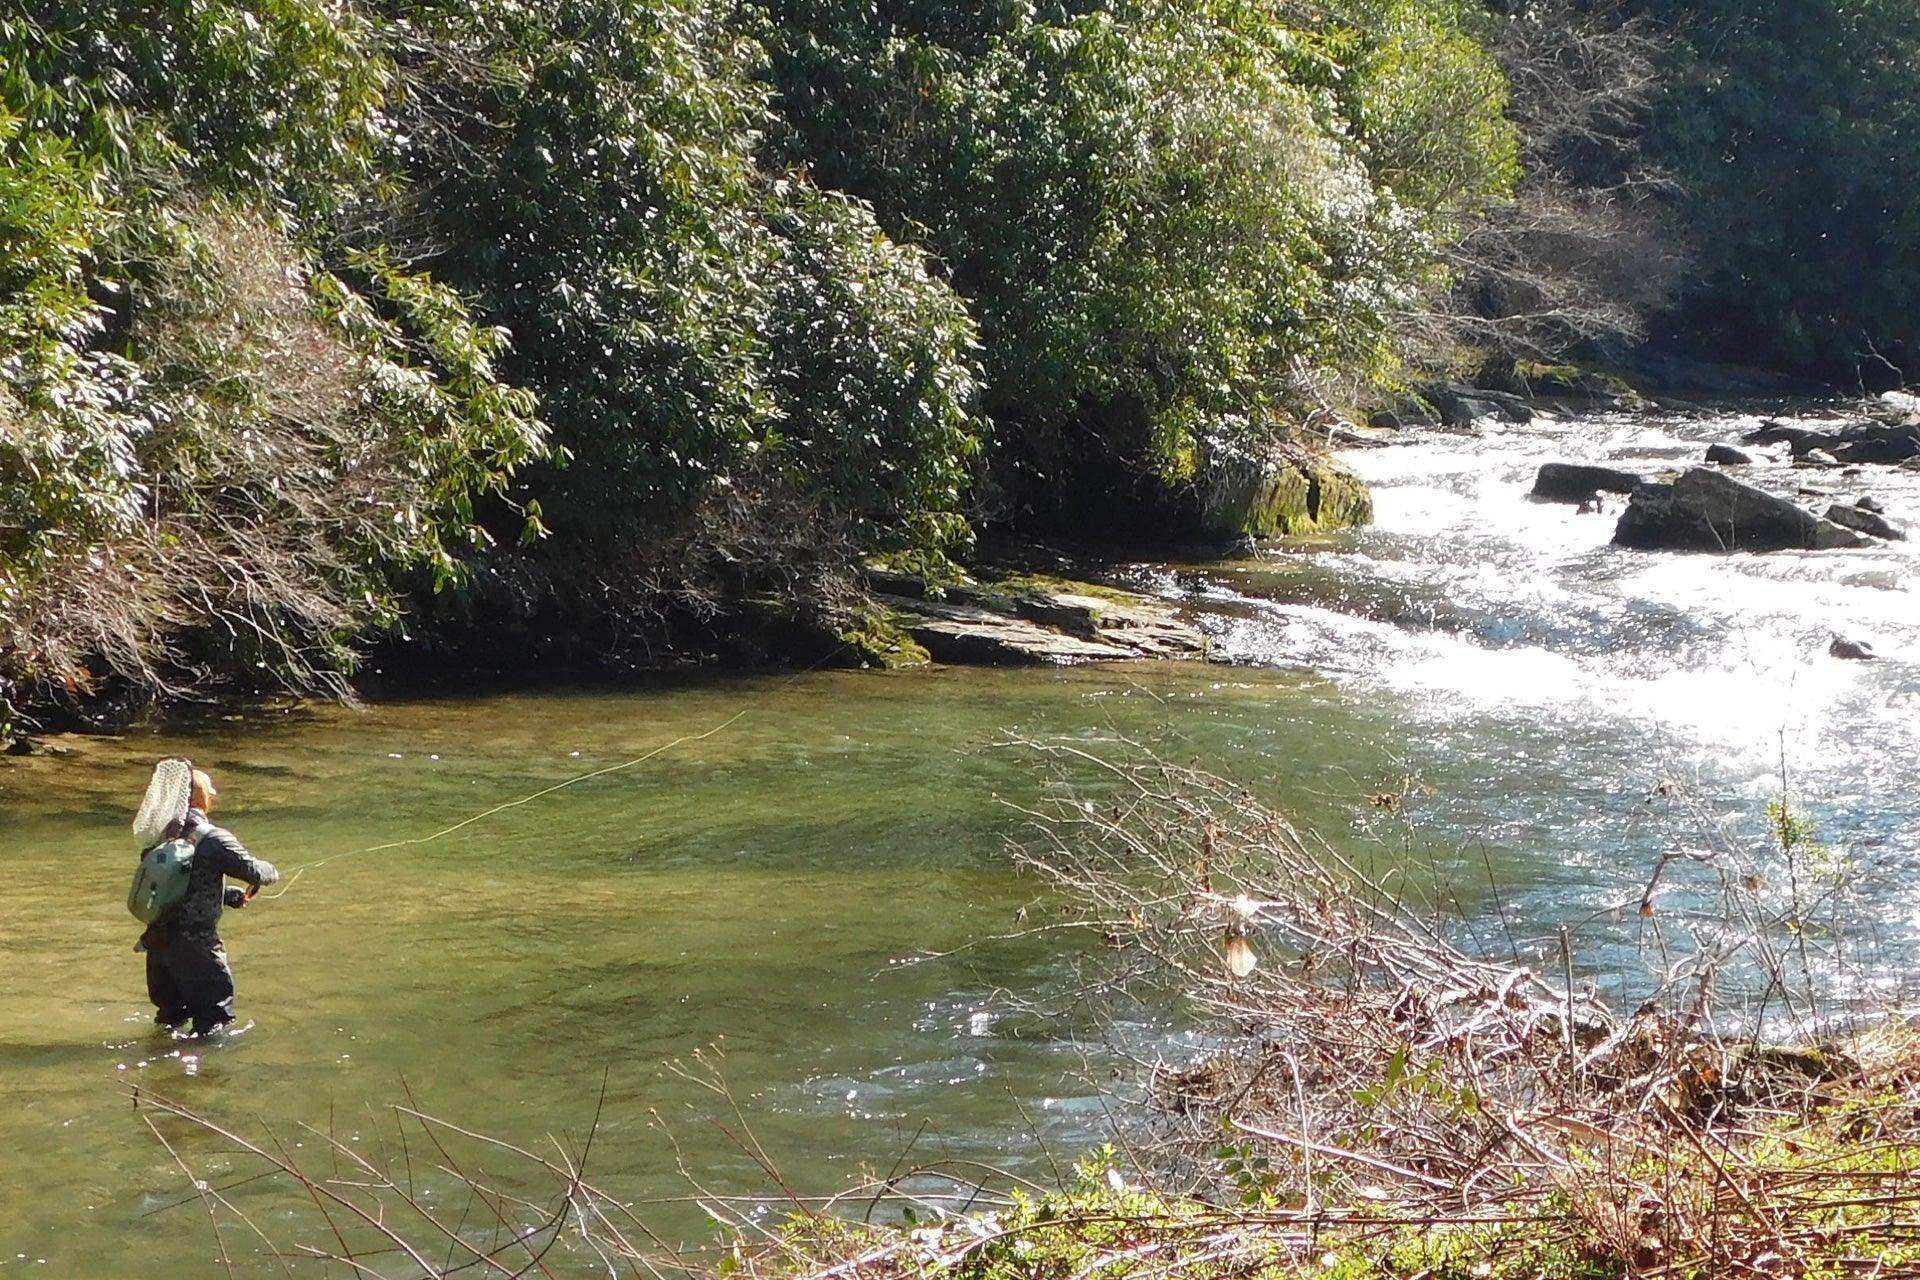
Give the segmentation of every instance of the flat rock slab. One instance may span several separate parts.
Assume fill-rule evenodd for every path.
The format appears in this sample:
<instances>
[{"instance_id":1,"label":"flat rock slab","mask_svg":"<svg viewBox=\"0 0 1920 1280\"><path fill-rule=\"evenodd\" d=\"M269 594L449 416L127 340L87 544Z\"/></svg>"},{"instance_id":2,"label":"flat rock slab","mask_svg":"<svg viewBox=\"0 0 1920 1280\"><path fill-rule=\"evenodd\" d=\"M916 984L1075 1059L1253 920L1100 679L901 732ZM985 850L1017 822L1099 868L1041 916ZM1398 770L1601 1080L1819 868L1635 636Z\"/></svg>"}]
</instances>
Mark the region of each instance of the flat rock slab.
<instances>
[{"instance_id":1,"label":"flat rock slab","mask_svg":"<svg viewBox=\"0 0 1920 1280\"><path fill-rule=\"evenodd\" d=\"M947 599L937 600L882 593L875 599L892 613L897 623L938 662L981 665L1057 665L1145 658L1200 660L1210 651L1206 636L1169 606L1145 597L1129 597L1114 593L1090 594L1067 587L1058 590L1027 587L1001 591L987 585L950 588Z\"/></svg>"}]
</instances>

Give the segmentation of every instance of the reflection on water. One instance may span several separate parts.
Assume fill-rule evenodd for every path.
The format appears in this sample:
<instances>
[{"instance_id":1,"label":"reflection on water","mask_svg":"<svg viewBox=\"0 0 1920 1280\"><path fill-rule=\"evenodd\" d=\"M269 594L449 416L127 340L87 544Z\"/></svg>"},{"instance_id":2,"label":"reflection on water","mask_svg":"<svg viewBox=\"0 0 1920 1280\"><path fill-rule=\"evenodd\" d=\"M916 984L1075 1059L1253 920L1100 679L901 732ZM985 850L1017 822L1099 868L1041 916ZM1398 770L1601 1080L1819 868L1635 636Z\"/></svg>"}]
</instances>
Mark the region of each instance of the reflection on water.
<instances>
[{"instance_id":1,"label":"reflection on water","mask_svg":"<svg viewBox=\"0 0 1920 1280\"><path fill-rule=\"evenodd\" d=\"M1920 615L1913 550L1730 558L1614 553L1611 520L1524 499L1540 460L1682 458L1739 424L1620 421L1431 442L1354 456L1376 488L1380 524L1303 550L1202 568L1141 567L1142 583L1199 601L1239 666L849 674L408 701L92 741L0 771L0 833L9 874L0 1070L0 1262L34 1275L95 1275L103 1258L134 1259L152 1275L208 1275L214 1247L177 1171L128 1099L130 1081L243 1124L257 1118L311 1147L301 1123L370 1144L392 1128L382 1109L411 1089L425 1107L520 1142L585 1126L604 1081L608 1101L594 1161L607 1185L638 1200L685 1192L656 1110L701 1178L722 1190L764 1190L747 1154L708 1124L713 1101L666 1064L719 1042L727 1076L760 1139L803 1188L826 1190L893 1159L925 1124L915 1155L948 1153L1044 1169L1039 1137L1067 1156L1096 1131L1104 1103L1084 1072L1098 1029L1015 1010L1010 995L1065 993L1076 955L1055 935L996 942L1034 892L999 854L1040 780L1007 734L1143 740L1249 781L1340 842L1359 841L1354 798L1415 777L1416 856L1473 925L1498 919L1523 948L1571 922L1590 966L1626 966L1643 940L1629 904L1674 834L1649 816L1648 791L1676 779L1739 839L1786 774L1827 838L1867 869L1867 912L1891 945L1912 933L1920 846ZM220 774L230 823L262 856L311 871L229 922L248 1036L185 1061L149 1030L125 894L125 824L153 757L185 753ZM316 864L324 856L430 830L722 722L751 709L727 730L431 843ZM1871 481L1893 517L1920 524L1920 478ZM1825 656L1833 630L1874 640L1892 660L1852 665ZM196 1165L238 1168L214 1140L162 1125ZM284 1201L253 1185L234 1192L240 1206L283 1224ZM676 1236L703 1232L697 1210L665 1205L656 1218Z\"/></svg>"}]
</instances>

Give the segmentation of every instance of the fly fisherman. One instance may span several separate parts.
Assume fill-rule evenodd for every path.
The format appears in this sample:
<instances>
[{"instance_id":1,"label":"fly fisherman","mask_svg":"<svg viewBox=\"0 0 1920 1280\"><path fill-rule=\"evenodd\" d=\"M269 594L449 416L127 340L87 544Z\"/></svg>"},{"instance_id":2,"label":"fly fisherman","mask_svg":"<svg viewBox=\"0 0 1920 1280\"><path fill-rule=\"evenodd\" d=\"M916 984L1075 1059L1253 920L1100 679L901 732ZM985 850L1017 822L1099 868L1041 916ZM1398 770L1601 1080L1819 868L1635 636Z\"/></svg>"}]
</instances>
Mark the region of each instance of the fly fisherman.
<instances>
[{"instance_id":1,"label":"fly fisherman","mask_svg":"<svg viewBox=\"0 0 1920 1280\"><path fill-rule=\"evenodd\" d=\"M253 857L231 833L207 821L219 794L207 772L195 768L191 773L189 807L175 837L192 850L184 897L150 925L140 940L146 955L146 979L150 998L157 1007L156 1024L174 1030L191 1019L194 1035L210 1035L234 1020L234 984L226 954L217 930L223 906L243 908L256 889L280 879L273 865ZM252 889L225 886L228 877L246 882Z\"/></svg>"}]
</instances>

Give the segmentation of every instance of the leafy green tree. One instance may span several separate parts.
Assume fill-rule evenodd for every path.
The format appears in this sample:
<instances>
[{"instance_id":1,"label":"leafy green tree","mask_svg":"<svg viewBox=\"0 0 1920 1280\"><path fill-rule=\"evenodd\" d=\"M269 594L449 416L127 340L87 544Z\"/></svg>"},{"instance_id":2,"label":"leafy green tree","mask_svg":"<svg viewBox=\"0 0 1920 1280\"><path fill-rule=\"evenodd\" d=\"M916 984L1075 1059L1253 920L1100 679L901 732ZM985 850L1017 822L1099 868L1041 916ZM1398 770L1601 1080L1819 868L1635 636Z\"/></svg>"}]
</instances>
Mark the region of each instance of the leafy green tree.
<instances>
[{"instance_id":1,"label":"leafy green tree","mask_svg":"<svg viewBox=\"0 0 1920 1280\"><path fill-rule=\"evenodd\" d=\"M120 684L152 695L211 681L339 690L353 663L353 641L396 616L395 577L423 568L443 583L482 533L475 505L544 448L532 398L494 375L505 335L476 321L460 298L379 247L391 63L352 13L304 0L55 0L26 18L0 18L0 534L0 673L34 702Z\"/></svg>"},{"instance_id":2,"label":"leafy green tree","mask_svg":"<svg viewBox=\"0 0 1920 1280\"><path fill-rule=\"evenodd\" d=\"M1395 314L1408 296L1439 282L1437 247L1477 196L1509 179L1512 154L1498 76L1443 7L1384 1L1302 28L1275 6L1170 1L1069 6L866 4L854 0L774 0L768 11L790 151L822 180L871 200L895 235L923 240L948 264L982 328L986 408L995 425L994 477L1009 519L1082 525L1112 511L1115 486L1152 495L1192 484L1211 467L1260 453L1353 384L1386 376L1393 364ZM1416 68L1430 61L1443 73L1428 82Z\"/></svg>"},{"instance_id":3,"label":"leafy green tree","mask_svg":"<svg viewBox=\"0 0 1920 1280\"><path fill-rule=\"evenodd\" d=\"M418 144L409 161L446 251L436 264L520 339L508 368L514 379L538 390L572 462L537 483L561 540L616 559L637 540L678 537L715 494L771 481L836 515L835 534L872 547L950 550L966 542L963 496L978 447L971 327L961 303L915 251L890 242L861 207L800 182L766 178L756 152L771 120L758 49L726 6L682 0L530 0L517 4L410 7L405 18L440 54L417 71Z\"/></svg>"},{"instance_id":4,"label":"leafy green tree","mask_svg":"<svg viewBox=\"0 0 1920 1280\"><path fill-rule=\"evenodd\" d=\"M864 549L942 554L964 552L973 534L964 515L986 426L974 413L978 384L976 327L953 289L933 275L922 252L888 239L866 207L845 197L783 181L771 193L779 202L770 220L782 246L768 333L773 359L769 382L780 414L769 448L802 490L819 495Z\"/></svg>"}]
</instances>

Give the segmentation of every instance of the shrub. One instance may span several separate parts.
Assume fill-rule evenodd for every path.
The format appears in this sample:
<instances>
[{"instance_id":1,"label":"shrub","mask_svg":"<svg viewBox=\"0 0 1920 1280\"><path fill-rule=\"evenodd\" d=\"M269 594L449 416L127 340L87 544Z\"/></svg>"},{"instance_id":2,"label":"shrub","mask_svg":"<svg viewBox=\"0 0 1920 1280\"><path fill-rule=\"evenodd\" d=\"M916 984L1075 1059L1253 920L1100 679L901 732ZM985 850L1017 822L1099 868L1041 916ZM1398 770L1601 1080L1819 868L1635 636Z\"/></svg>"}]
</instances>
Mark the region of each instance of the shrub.
<instances>
[{"instance_id":1,"label":"shrub","mask_svg":"<svg viewBox=\"0 0 1920 1280\"><path fill-rule=\"evenodd\" d=\"M378 251L348 248L344 233L378 195L380 102L390 71L353 19L315 4L139 3L92 0L0 23L0 231L8 250L0 267L0 479L0 673L35 703L118 683L146 697L216 681L342 691L357 637L394 617L392 575L426 565L443 582L479 532L474 505L543 447L531 397L500 384L492 369L504 336L475 322L458 297Z\"/></svg>"}]
</instances>

